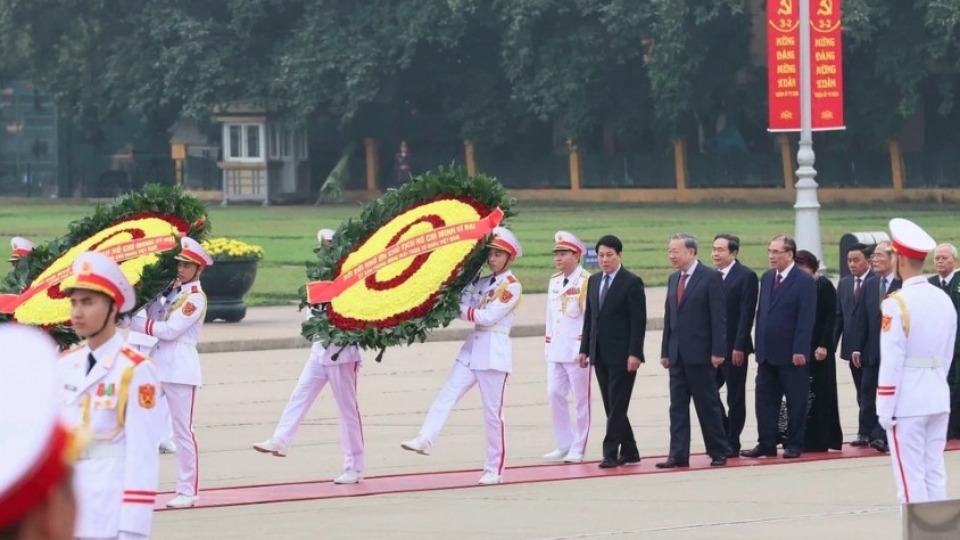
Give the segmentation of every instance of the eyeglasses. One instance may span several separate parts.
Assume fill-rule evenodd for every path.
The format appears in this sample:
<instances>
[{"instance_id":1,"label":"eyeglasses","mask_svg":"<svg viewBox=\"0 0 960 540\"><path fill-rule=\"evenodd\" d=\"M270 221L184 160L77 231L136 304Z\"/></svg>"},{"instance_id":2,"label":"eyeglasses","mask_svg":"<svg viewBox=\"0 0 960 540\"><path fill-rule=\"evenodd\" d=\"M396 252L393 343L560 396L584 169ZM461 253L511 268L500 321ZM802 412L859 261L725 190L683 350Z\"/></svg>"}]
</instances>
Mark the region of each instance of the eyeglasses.
<instances>
[{"instance_id":1,"label":"eyeglasses","mask_svg":"<svg viewBox=\"0 0 960 540\"><path fill-rule=\"evenodd\" d=\"M768 255L780 255L788 252L785 250L774 250L768 249L767 252Z\"/></svg>"}]
</instances>

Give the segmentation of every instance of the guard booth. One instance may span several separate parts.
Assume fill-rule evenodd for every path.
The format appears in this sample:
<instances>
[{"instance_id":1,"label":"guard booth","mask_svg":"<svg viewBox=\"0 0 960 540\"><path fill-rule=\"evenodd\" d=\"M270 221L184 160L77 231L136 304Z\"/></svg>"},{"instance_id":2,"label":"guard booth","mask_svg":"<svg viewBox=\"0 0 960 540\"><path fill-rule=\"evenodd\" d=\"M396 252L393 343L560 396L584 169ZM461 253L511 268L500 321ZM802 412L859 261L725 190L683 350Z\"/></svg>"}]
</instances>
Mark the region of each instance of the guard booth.
<instances>
[{"instance_id":1,"label":"guard booth","mask_svg":"<svg viewBox=\"0 0 960 540\"><path fill-rule=\"evenodd\" d=\"M914 503L907 504L902 506L903 540L955 540L960 537L960 500L954 499L934 502Z\"/></svg>"},{"instance_id":2,"label":"guard booth","mask_svg":"<svg viewBox=\"0 0 960 540\"><path fill-rule=\"evenodd\" d=\"M871 248L882 242L889 242L890 238L886 232L851 232L843 235L840 240L839 245L839 266L841 279L851 274L846 262L847 252L852 246L858 243L864 244Z\"/></svg>"},{"instance_id":3,"label":"guard booth","mask_svg":"<svg viewBox=\"0 0 960 540\"><path fill-rule=\"evenodd\" d=\"M222 124L222 159L217 163L222 172L223 206L232 201L256 201L265 206L275 202L292 202L309 197L309 168L306 129L301 126L292 126L281 121L265 108L246 102L236 102L216 107L214 119Z\"/></svg>"}]
</instances>

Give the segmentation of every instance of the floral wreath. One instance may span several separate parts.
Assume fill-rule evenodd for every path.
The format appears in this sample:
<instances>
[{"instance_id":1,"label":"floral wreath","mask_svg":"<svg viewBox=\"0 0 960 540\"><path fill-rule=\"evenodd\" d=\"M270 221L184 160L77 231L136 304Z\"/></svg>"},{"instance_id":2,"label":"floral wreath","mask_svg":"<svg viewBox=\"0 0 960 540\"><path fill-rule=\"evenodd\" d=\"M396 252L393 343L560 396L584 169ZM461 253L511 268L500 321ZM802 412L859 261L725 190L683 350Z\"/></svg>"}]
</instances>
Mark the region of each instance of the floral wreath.
<instances>
[{"instance_id":1,"label":"floral wreath","mask_svg":"<svg viewBox=\"0 0 960 540\"><path fill-rule=\"evenodd\" d=\"M60 290L59 282L70 274L73 261L79 254L88 251L98 251L118 261L123 272L135 287L137 295L134 311L138 310L162 293L176 279L176 266L173 258L179 250L178 237L188 235L200 242L209 230L205 206L193 196L185 195L180 188L146 185L143 192L124 195L107 205L98 205L91 216L69 223L67 234L44 245L38 245L28 254L20 259L16 268L0 282L0 322L16 322L40 327L51 335L63 349L81 341L69 323L69 297Z\"/></svg>"},{"instance_id":2,"label":"floral wreath","mask_svg":"<svg viewBox=\"0 0 960 540\"><path fill-rule=\"evenodd\" d=\"M484 175L468 176L464 169L450 167L416 177L398 189L392 189L375 201L365 206L358 220L350 219L340 226L330 247L315 249L317 263L308 265L307 277L312 281L300 289L301 307L311 306L311 317L302 324L302 336L326 346L355 345L368 350L379 349L378 362L387 347L425 341L429 330L447 326L460 315L460 293L480 271L486 261L486 240L494 227L515 214L505 189L497 180Z\"/></svg>"}]
</instances>

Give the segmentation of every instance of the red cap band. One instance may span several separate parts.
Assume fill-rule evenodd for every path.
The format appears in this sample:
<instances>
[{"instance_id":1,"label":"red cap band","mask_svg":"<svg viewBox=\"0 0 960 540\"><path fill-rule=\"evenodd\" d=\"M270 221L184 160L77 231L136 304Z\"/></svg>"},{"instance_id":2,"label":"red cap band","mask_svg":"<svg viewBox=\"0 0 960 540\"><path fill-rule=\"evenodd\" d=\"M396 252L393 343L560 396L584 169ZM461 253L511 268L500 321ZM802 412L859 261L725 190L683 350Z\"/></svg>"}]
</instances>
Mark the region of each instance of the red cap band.
<instances>
[{"instance_id":1,"label":"red cap band","mask_svg":"<svg viewBox=\"0 0 960 540\"><path fill-rule=\"evenodd\" d=\"M490 246L503 251L507 252L511 257L516 257L516 251L513 246L508 243L503 241L498 238L496 238L491 242Z\"/></svg>"},{"instance_id":2,"label":"red cap band","mask_svg":"<svg viewBox=\"0 0 960 540\"><path fill-rule=\"evenodd\" d=\"M893 250L899 255L914 259L924 260L928 253L915 250L904 245L898 242L894 239L891 243Z\"/></svg>"},{"instance_id":3,"label":"red cap band","mask_svg":"<svg viewBox=\"0 0 960 540\"><path fill-rule=\"evenodd\" d=\"M111 281L96 274L81 274L77 278L75 283L69 287L73 289L88 289L103 293L112 298L119 308L124 304L125 298L119 288Z\"/></svg>"},{"instance_id":4,"label":"red cap band","mask_svg":"<svg viewBox=\"0 0 960 540\"><path fill-rule=\"evenodd\" d=\"M17 483L10 487L6 492L0 493L0 530L16 524L47 497L53 487L63 480L67 469L66 464L65 452L70 439L68 432L62 425L56 424L45 450L45 454L40 456L33 469L29 470Z\"/></svg>"},{"instance_id":5,"label":"red cap band","mask_svg":"<svg viewBox=\"0 0 960 540\"><path fill-rule=\"evenodd\" d=\"M560 241L556 243L555 250L568 249L576 253L582 253L580 247L572 243L564 241Z\"/></svg>"},{"instance_id":6,"label":"red cap band","mask_svg":"<svg viewBox=\"0 0 960 540\"><path fill-rule=\"evenodd\" d=\"M179 256L185 259L198 265L202 268L206 268L206 261L198 254L186 249L184 249L180 252Z\"/></svg>"}]
</instances>

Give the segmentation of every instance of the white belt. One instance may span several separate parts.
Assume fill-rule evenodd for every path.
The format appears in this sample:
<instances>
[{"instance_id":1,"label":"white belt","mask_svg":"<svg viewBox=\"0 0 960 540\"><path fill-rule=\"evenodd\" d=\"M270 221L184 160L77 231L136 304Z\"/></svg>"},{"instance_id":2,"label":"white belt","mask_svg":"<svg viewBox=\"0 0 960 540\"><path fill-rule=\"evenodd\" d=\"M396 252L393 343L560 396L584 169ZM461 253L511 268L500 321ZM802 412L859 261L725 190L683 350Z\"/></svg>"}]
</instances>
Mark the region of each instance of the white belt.
<instances>
[{"instance_id":1,"label":"white belt","mask_svg":"<svg viewBox=\"0 0 960 540\"><path fill-rule=\"evenodd\" d=\"M481 332L492 332L504 334L509 336L511 328L503 325L484 326L480 325L475 325L474 330Z\"/></svg>"},{"instance_id":2,"label":"white belt","mask_svg":"<svg viewBox=\"0 0 960 540\"><path fill-rule=\"evenodd\" d=\"M120 458L125 456L125 447L121 444L99 444L93 443L86 447L82 452L78 459L80 460L95 459Z\"/></svg>"},{"instance_id":3,"label":"white belt","mask_svg":"<svg viewBox=\"0 0 960 540\"><path fill-rule=\"evenodd\" d=\"M175 340L176 343L181 343L189 345L194 346L197 344L197 340L191 338L181 337Z\"/></svg>"},{"instance_id":4,"label":"white belt","mask_svg":"<svg viewBox=\"0 0 960 540\"><path fill-rule=\"evenodd\" d=\"M910 368L927 369L933 369L942 367L942 361L937 358L907 358L904 363L904 367Z\"/></svg>"}]
</instances>

